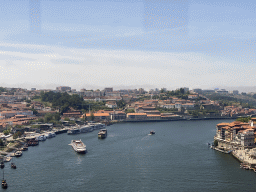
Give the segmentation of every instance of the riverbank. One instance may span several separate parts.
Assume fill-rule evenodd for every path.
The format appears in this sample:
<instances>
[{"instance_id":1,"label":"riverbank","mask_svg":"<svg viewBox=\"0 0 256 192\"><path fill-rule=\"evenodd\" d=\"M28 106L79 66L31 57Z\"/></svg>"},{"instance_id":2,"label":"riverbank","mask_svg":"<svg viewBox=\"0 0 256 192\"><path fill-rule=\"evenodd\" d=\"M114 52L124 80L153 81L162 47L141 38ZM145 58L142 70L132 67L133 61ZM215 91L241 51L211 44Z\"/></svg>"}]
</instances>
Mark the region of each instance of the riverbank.
<instances>
[{"instance_id":1,"label":"riverbank","mask_svg":"<svg viewBox=\"0 0 256 192\"><path fill-rule=\"evenodd\" d=\"M182 118L170 119L166 119L150 120L145 119L137 120L138 119L134 120L130 120L132 119L127 120L127 119L120 121L115 121L115 123L126 122L130 123L133 122L157 122L174 121L191 121L212 120L217 120L226 119L228 120L235 119L238 117L206 117L202 118Z\"/></svg>"},{"instance_id":2,"label":"riverbank","mask_svg":"<svg viewBox=\"0 0 256 192\"><path fill-rule=\"evenodd\" d=\"M252 149L236 150L229 150L231 151L222 150L216 147L210 147L213 149L219 152L227 154L230 154L241 163L239 168L250 169L254 171L256 170L256 148Z\"/></svg>"},{"instance_id":3,"label":"riverbank","mask_svg":"<svg viewBox=\"0 0 256 192\"><path fill-rule=\"evenodd\" d=\"M256 150L254 149L247 149L243 150L236 150L232 151L232 155L240 162L247 165L251 168L256 168L256 163L255 154Z\"/></svg>"}]
</instances>

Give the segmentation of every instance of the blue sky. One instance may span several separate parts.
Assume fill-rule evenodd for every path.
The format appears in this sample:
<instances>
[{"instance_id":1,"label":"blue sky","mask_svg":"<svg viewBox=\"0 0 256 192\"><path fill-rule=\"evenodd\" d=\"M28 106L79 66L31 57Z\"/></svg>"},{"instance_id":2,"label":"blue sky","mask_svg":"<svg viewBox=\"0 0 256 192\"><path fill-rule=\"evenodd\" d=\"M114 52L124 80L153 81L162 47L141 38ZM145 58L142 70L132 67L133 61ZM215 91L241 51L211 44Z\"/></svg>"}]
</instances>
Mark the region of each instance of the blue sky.
<instances>
[{"instance_id":1,"label":"blue sky","mask_svg":"<svg viewBox=\"0 0 256 192\"><path fill-rule=\"evenodd\" d=\"M229 86L255 86L256 77L254 73L255 65L255 21L256 1L221 0L117 0L30 0L2 0L0 4L0 16L1 20L0 31L0 81L2 86L32 88L54 88L60 85L66 85L78 89L84 88L93 89L108 87L158 88L165 87L169 89L186 86L191 88L209 88Z\"/></svg>"}]
</instances>

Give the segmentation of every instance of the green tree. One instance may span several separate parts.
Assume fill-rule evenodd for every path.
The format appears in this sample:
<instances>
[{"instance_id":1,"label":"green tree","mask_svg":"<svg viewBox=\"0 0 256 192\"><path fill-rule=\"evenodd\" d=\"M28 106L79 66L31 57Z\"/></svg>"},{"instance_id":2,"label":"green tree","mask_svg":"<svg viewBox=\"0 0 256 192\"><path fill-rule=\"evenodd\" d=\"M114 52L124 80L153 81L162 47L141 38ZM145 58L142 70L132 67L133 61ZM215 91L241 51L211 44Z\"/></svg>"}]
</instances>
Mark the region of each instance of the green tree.
<instances>
[{"instance_id":1,"label":"green tree","mask_svg":"<svg viewBox=\"0 0 256 192\"><path fill-rule=\"evenodd\" d=\"M42 118L40 118L36 121L43 123L44 123L44 119Z\"/></svg>"},{"instance_id":2,"label":"green tree","mask_svg":"<svg viewBox=\"0 0 256 192\"><path fill-rule=\"evenodd\" d=\"M61 108L60 113L61 111L61 115L62 114L68 111L69 110L69 106L68 103L65 103Z\"/></svg>"},{"instance_id":3,"label":"green tree","mask_svg":"<svg viewBox=\"0 0 256 192\"><path fill-rule=\"evenodd\" d=\"M250 119L251 121L251 117L240 117L236 119L236 121L245 122L249 122Z\"/></svg>"},{"instance_id":4,"label":"green tree","mask_svg":"<svg viewBox=\"0 0 256 192\"><path fill-rule=\"evenodd\" d=\"M135 113L134 109L126 109L125 112L128 113Z\"/></svg>"},{"instance_id":5,"label":"green tree","mask_svg":"<svg viewBox=\"0 0 256 192\"><path fill-rule=\"evenodd\" d=\"M33 114L36 115L38 114L38 111L36 109L32 108L31 111L33 111Z\"/></svg>"},{"instance_id":6,"label":"green tree","mask_svg":"<svg viewBox=\"0 0 256 192\"><path fill-rule=\"evenodd\" d=\"M18 131L13 135L13 139L16 139L22 135L22 132Z\"/></svg>"},{"instance_id":7,"label":"green tree","mask_svg":"<svg viewBox=\"0 0 256 192\"><path fill-rule=\"evenodd\" d=\"M125 100L121 100L117 102L117 106L120 110L120 108L123 109L126 105L127 104L123 101Z\"/></svg>"},{"instance_id":8,"label":"green tree","mask_svg":"<svg viewBox=\"0 0 256 192\"><path fill-rule=\"evenodd\" d=\"M3 131L4 135L8 135L10 133L9 130L5 130Z\"/></svg>"},{"instance_id":9,"label":"green tree","mask_svg":"<svg viewBox=\"0 0 256 192\"><path fill-rule=\"evenodd\" d=\"M53 117L54 116L50 113L46 113L48 114L45 114L44 118L44 122L47 123L51 121Z\"/></svg>"},{"instance_id":10,"label":"green tree","mask_svg":"<svg viewBox=\"0 0 256 192\"><path fill-rule=\"evenodd\" d=\"M94 121L95 117L92 111L90 115L91 121Z\"/></svg>"},{"instance_id":11,"label":"green tree","mask_svg":"<svg viewBox=\"0 0 256 192\"><path fill-rule=\"evenodd\" d=\"M53 116L55 121L59 121L61 118L60 113L55 113Z\"/></svg>"},{"instance_id":12,"label":"green tree","mask_svg":"<svg viewBox=\"0 0 256 192\"><path fill-rule=\"evenodd\" d=\"M64 121L70 121L70 120L67 116L66 118L65 116Z\"/></svg>"}]
</instances>

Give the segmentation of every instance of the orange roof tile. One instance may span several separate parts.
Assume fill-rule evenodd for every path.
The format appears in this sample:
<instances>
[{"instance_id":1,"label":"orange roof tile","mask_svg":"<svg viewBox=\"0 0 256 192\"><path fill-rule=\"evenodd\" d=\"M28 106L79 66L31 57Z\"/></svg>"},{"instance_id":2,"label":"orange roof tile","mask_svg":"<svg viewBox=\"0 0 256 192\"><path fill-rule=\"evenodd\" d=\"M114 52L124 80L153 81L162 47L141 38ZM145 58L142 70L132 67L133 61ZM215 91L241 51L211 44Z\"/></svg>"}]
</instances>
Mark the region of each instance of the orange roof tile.
<instances>
[{"instance_id":1,"label":"orange roof tile","mask_svg":"<svg viewBox=\"0 0 256 192\"><path fill-rule=\"evenodd\" d=\"M127 115L146 115L146 113L127 113Z\"/></svg>"}]
</instances>

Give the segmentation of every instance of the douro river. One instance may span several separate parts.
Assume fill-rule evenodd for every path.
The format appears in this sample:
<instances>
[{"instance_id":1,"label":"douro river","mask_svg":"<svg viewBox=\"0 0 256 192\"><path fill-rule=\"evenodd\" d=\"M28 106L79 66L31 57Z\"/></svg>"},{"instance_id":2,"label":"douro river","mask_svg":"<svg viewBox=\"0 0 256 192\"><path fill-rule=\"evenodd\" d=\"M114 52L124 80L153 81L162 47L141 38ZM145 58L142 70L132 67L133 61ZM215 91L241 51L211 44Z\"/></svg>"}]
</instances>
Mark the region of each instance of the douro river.
<instances>
[{"instance_id":1,"label":"douro river","mask_svg":"<svg viewBox=\"0 0 256 192\"><path fill-rule=\"evenodd\" d=\"M231 120L206 120L204 121L182 121L143 123L133 123L115 124L107 127L108 134L105 139L98 139L96 130L90 133L74 135L61 134L52 139L48 139L37 146L33 147L29 147L29 151L24 151L22 157L14 158L14 162L17 166L17 170L11 169L10 163L5 163L4 176L8 184L8 191L20 192L38 191L61 191L59 192L72 191L80 192L123 191L131 192L152 191L158 192L177 191L256 191L256 174L252 171L247 171L239 168L239 162L230 155L220 153L207 147L207 143L212 142L216 131L216 124L224 121L231 122ZM74 139L81 139L87 147L88 152L85 154L77 154L69 144ZM155 131L156 135L148 135L151 130Z\"/></svg>"}]
</instances>

